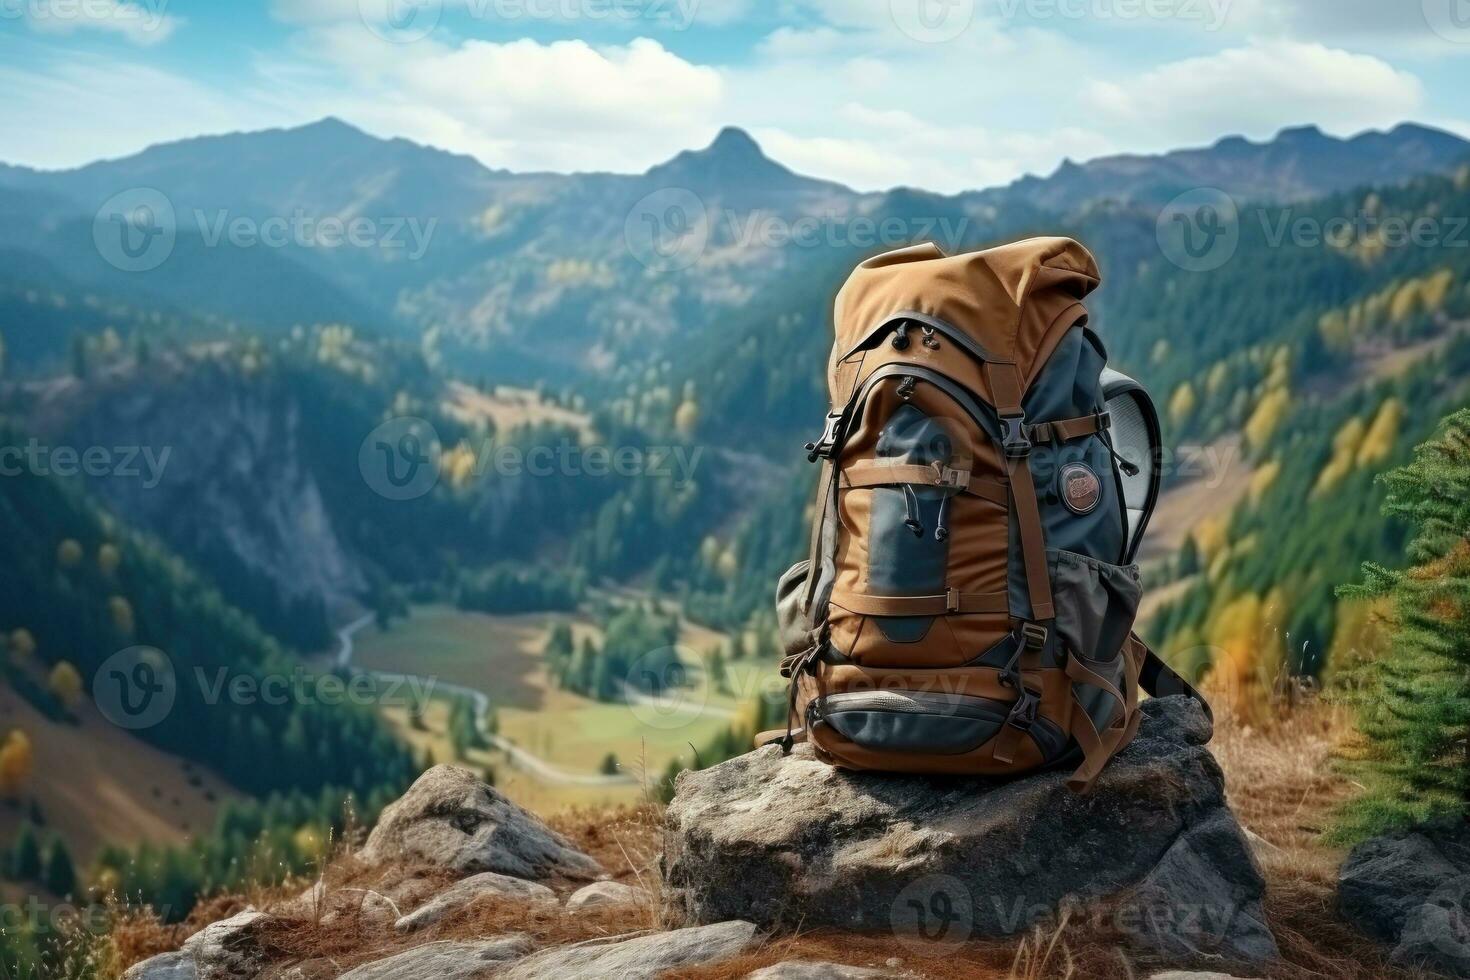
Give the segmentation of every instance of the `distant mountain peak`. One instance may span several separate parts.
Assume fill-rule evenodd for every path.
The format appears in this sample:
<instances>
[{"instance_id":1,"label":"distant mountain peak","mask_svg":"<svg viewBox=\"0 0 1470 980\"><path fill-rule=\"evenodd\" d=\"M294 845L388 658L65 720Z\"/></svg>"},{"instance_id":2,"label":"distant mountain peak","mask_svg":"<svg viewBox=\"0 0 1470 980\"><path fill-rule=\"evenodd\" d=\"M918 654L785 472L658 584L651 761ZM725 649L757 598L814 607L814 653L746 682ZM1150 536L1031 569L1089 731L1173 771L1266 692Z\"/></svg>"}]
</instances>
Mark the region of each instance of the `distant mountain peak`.
<instances>
[{"instance_id":1,"label":"distant mountain peak","mask_svg":"<svg viewBox=\"0 0 1470 980\"><path fill-rule=\"evenodd\" d=\"M744 129L728 125L722 129L704 152L713 155L729 157L745 156L766 159L766 155L755 139Z\"/></svg>"},{"instance_id":2,"label":"distant mountain peak","mask_svg":"<svg viewBox=\"0 0 1470 980\"><path fill-rule=\"evenodd\" d=\"M671 186L682 186L694 190L729 191L755 190L815 190L839 186L799 175L770 158L746 130L731 125L721 130L705 149L683 151L667 162L650 169L644 177Z\"/></svg>"}]
</instances>

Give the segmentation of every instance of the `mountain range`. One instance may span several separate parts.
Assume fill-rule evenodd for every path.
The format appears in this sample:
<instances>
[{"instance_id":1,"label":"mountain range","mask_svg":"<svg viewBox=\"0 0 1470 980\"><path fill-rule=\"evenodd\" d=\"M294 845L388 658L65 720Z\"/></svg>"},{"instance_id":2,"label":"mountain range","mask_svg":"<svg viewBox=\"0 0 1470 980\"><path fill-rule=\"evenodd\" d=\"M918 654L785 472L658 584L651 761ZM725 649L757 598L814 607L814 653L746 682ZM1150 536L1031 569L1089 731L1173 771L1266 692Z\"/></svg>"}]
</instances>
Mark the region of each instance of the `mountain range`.
<instances>
[{"instance_id":1,"label":"mountain range","mask_svg":"<svg viewBox=\"0 0 1470 980\"><path fill-rule=\"evenodd\" d=\"M12 253L6 266L43 259L57 288L80 288L148 307L190 311L270 330L312 322L341 321L431 343L435 354L496 380L608 381L621 387L689 339L759 303L782 280L810 268L804 251L834 252L844 261L925 236L955 248L1069 223L1096 207L1154 208L1186 189L1205 186L1264 203L1295 201L1364 185L1392 185L1419 175L1451 171L1470 158L1470 142L1415 124L1338 140L1312 127L1285 130L1268 143L1228 137L1207 148L1065 163L1048 177L1029 176L1006 187L946 196L905 188L870 194L796 173L769 158L746 132L727 128L711 143L637 175L520 173L489 169L474 159L398 139L379 139L332 118L299 128L206 136L155 146L129 157L56 172L0 166L0 249ZM94 217L106 201L138 188L157 190L171 203L179 229L172 253L155 269L125 273L102 261L93 239ZM331 244L320 232L324 218L366 227L364 244ZM226 233L238 222L261 231L274 219L282 238L270 247Z\"/></svg>"}]
</instances>

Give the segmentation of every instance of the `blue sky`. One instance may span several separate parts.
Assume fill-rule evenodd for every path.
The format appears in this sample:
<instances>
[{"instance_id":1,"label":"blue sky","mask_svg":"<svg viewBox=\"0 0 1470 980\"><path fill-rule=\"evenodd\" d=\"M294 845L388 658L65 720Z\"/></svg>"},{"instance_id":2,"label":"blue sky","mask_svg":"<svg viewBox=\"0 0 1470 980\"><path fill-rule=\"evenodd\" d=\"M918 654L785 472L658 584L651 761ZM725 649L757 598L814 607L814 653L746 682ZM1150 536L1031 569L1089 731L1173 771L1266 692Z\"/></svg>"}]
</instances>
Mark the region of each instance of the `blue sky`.
<instances>
[{"instance_id":1,"label":"blue sky","mask_svg":"<svg viewBox=\"0 0 1470 980\"><path fill-rule=\"evenodd\" d=\"M1470 135L1470 0L404 0L0 0L0 161L46 167L73 166L190 135L300 124L333 114L378 135L402 137L474 155L493 168L640 171L735 124L750 130L772 156L801 171L871 190L905 184L946 191L995 185L1029 172L1050 172L1062 159L1205 144L1227 133L1265 139L1284 126L1312 123L1340 136L1412 120Z\"/></svg>"}]
</instances>

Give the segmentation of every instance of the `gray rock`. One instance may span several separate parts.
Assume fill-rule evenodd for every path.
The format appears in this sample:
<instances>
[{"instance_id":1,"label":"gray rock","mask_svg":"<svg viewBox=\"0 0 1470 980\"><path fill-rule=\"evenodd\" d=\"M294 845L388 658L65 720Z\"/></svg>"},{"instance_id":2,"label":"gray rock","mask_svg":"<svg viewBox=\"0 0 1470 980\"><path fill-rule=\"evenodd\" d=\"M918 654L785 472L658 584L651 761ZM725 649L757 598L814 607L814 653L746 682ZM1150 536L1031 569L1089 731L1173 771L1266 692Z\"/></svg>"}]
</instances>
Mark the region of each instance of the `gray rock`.
<instances>
[{"instance_id":1,"label":"gray rock","mask_svg":"<svg viewBox=\"0 0 1470 980\"><path fill-rule=\"evenodd\" d=\"M1441 823L1370 839L1354 848L1340 870L1338 889L1339 906L1343 916L1361 932L1384 941L1397 941L1409 916L1449 881L1470 873L1470 836L1462 825Z\"/></svg>"},{"instance_id":2,"label":"gray rock","mask_svg":"<svg viewBox=\"0 0 1470 980\"><path fill-rule=\"evenodd\" d=\"M560 876L583 881L597 876L602 870L592 858L574 848L568 841L467 770L447 765L433 768L421 776L401 799L386 808L359 856L369 864L421 862L466 874L491 871L533 881Z\"/></svg>"},{"instance_id":3,"label":"gray rock","mask_svg":"<svg viewBox=\"0 0 1470 980\"><path fill-rule=\"evenodd\" d=\"M552 890L540 884L492 872L484 872L458 882L417 909L397 920L395 927L399 932L410 932L432 925L484 898L493 896L528 905L555 905L558 899Z\"/></svg>"},{"instance_id":4,"label":"gray rock","mask_svg":"<svg viewBox=\"0 0 1470 980\"><path fill-rule=\"evenodd\" d=\"M721 924L677 930L602 944L587 943L547 950L524 959L497 976L499 980L652 980L673 969L720 962L740 955L755 945L756 926L748 922L726 922Z\"/></svg>"},{"instance_id":5,"label":"gray rock","mask_svg":"<svg viewBox=\"0 0 1470 980\"><path fill-rule=\"evenodd\" d=\"M1147 945L1171 957L1186 960L1221 952L1246 962L1262 962L1277 958L1278 951L1261 906L1264 890L1259 874L1250 860L1240 860L1241 855L1252 853L1239 826L1227 810L1223 810L1184 831L1123 903L1118 924L1125 929L1142 930L1148 937Z\"/></svg>"},{"instance_id":6,"label":"gray rock","mask_svg":"<svg viewBox=\"0 0 1470 980\"><path fill-rule=\"evenodd\" d=\"M888 971L824 962L790 961L764 968L748 974L746 980L875 980L896 976Z\"/></svg>"},{"instance_id":7,"label":"gray rock","mask_svg":"<svg viewBox=\"0 0 1470 980\"><path fill-rule=\"evenodd\" d=\"M585 886L569 896L566 904L567 910L575 910L588 907L645 903L649 900L648 894L643 890L618 882L604 881Z\"/></svg>"},{"instance_id":8,"label":"gray rock","mask_svg":"<svg viewBox=\"0 0 1470 980\"><path fill-rule=\"evenodd\" d=\"M342 975L340 980L460 980L475 980L508 963L526 956L535 946L525 935L515 934L480 942L443 942L426 944L387 958L359 966Z\"/></svg>"},{"instance_id":9,"label":"gray rock","mask_svg":"<svg viewBox=\"0 0 1470 980\"><path fill-rule=\"evenodd\" d=\"M237 978L254 978L269 958L259 943L259 927L271 919L268 915L252 908L205 927L183 943L182 952L193 956L197 964L199 980L233 980Z\"/></svg>"},{"instance_id":10,"label":"gray rock","mask_svg":"<svg viewBox=\"0 0 1470 980\"><path fill-rule=\"evenodd\" d=\"M161 955L135 965L124 974L124 980L253 980L265 966L268 958L259 943L259 927L270 919L268 915L252 908L205 927L184 942L180 951Z\"/></svg>"},{"instance_id":11,"label":"gray rock","mask_svg":"<svg viewBox=\"0 0 1470 980\"><path fill-rule=\"evenodd\" d=\"M181 952L172 952L159 955L134 965L124 973L123 980L201 980L193 955Z\"/></svg>"},{"instance_id":12,"label":"gray rock","mask_svg":"<svg viewBox=\"0 0 1470 980\"><path fill-rule=\"evenodd\" d=\"M743 918L770 929L832 928L894 933L902 941L959 943L972 936L1007 936L1053 920L1065 903L1124 902L1117 921L1143 949L1177 955L1187 950L1247 961L1273 959L1277 949L1264 923L1262 879L1239 827L1225 804L1223 772L1206 748L1211 724L1197 705L1181 696L1145 701L1140 735L1107 767L1090 796L1068 792L1065 771L1015 780L947 779L840 771L816 761L804 746L786 758L774 745L679 779L675 798L667 809L662 866L666 912L689 924ZM1137 916L1163 909L1164 927L1139 927ZM1209 929L1196 925L1208 911Z\"/></svg>"},{"instance_id":13,"label":"gray rock","mask_svg":"<svg viewBox=\"0 0 1470 980\"><path fill-rule=\"evenodd\" d=\"M1456 977L1470 977L1470 875L1453 877L1438 889L1428 900L1409 912L1392 955L1392 962L1410 969L1426 969Z\"/></svg>"}]
</instances>

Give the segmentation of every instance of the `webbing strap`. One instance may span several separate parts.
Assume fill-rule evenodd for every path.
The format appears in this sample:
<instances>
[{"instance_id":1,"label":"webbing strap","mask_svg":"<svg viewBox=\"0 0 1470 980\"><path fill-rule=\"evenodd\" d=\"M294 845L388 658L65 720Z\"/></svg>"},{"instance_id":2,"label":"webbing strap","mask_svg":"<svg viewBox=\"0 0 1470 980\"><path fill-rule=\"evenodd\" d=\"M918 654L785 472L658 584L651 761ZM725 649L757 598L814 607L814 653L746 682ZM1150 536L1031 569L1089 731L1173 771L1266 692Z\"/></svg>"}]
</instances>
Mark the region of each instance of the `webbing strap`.
<instances>
[{"instance_id":1,"label":"webbing strap","mask_svg":"<svg viewBox=\"0 0 1470 980\"><path fill-rule=\"evenodd\" d=\"M1032 441L1052 443L1069 441L1102 432L1111 427L1111 417L1109 413L1104 412L1091 415L1034 424L1026 426L1025 431Z\"/></svg>"},{"instance_id":2,"label":"webbing strap","mask_svg":"<svg viewBox=\"0 0 1470 980\"><path fill-rule=\"evenodd\" d=\"M815 506L815 516L811 533L806 588L801 607L804 612L809 613L822 572L823 545L829 511L833 509L833 505L836 494L836 470L831 460L823 460L817 487Z\"/></svg>"},{"instance_id":3,"label":"webbing strap","mask_svg":"<svg viewBox=\"0 0 1470 980\"><path fill-rule=\"evenodd\" d=\"M1010 500L1006 486L999 482L972 476L969 471L951 469L937 465L894 464L875 459L855 462L841 471L839 489L855 489L886 485L911 484L943 488L958 488L963 492L1004 506Z\"/></svg>"},{"instance_id":4,"label":"webbing strap","mask_svg":"<svg viewBox=\"0 0 1470 980\"><path fill-rule=\"evenodd\" d=\"M1008 611L1008 597L1006 593L966 593L951 589L944 594L923 596L884 596L844 591L833 595L832 603L857 615L876 616L936 616L950 614L1004 613Z\"/></svg>"},{"instance_id":5,"label":"webbing strap","mask_svg":"<svg viewBox=\"0 0 1470 980\"><path fill-rule=\"evenodd\" d=\"M1138 685L1153 698L1174 695L1184 695L1196 701L1209 719L1213 722L1213 712L1206 698L1193 686L1167 664L1134 633L1129 639L1143 648L1144 654Z\"/></svg>"},{"instance_id":6,"label":"webbing strap","mask_svg":"<svg viewBox=\"0 0 1470 980\"><path fill-rule=\"evenodd\" d=\"M1006 460L1020 538L1031 611L1029 616L1020 615L1018 610L1010 610L1016 618L1033 622L1051 620L1055 615L1046 557L1044 535L1034 483L1029 465L1029 442L1024 442L1024 453L1007 449ZM1023 391L1021 375L1015 363L986 362L985 372L995 407L1003 422L1024 425L1024 411L1021 405Z\"/></svg>"}]
</instances>

